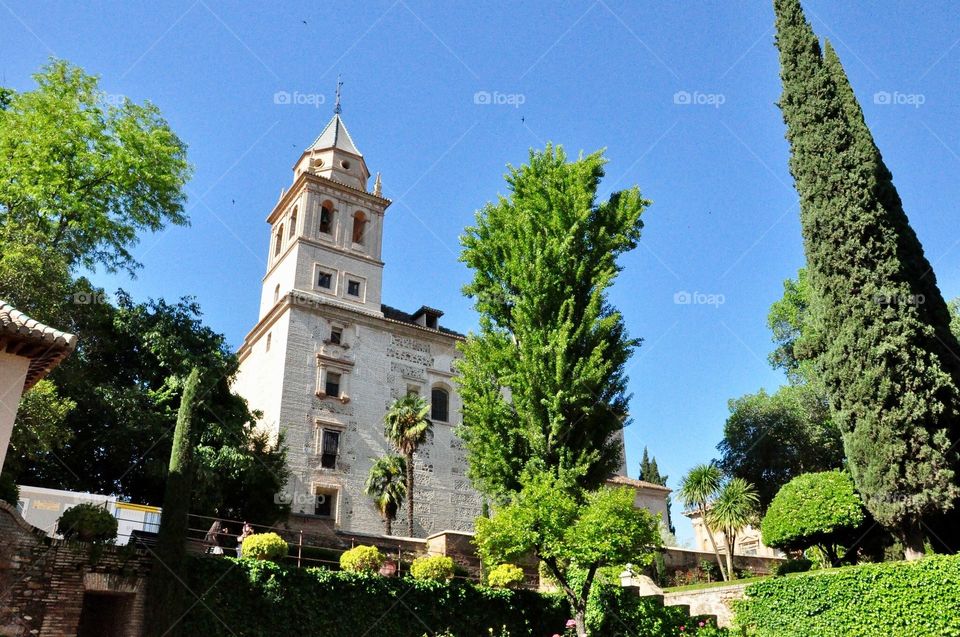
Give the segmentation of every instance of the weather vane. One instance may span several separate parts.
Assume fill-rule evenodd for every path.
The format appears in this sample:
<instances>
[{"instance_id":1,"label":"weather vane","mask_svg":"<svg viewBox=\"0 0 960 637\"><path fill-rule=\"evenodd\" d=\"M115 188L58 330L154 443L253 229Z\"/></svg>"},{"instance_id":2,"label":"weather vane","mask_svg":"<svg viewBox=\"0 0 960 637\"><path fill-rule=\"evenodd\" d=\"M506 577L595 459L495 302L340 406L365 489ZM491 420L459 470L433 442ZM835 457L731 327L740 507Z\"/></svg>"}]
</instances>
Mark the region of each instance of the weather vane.
<instances>
[{"instance_id":1,"label":"weather vane","mask_svg":"<svg viewBox=\"0 0 960 637\"><path fill-rule=\"evenodd\" d=\"M341 108L341 88L343 84L341 80L341 76L338 74L336 89L335 94L335 106L334 110L335 114L340 114L342 109Z\"/></svg>"}]
</instances>

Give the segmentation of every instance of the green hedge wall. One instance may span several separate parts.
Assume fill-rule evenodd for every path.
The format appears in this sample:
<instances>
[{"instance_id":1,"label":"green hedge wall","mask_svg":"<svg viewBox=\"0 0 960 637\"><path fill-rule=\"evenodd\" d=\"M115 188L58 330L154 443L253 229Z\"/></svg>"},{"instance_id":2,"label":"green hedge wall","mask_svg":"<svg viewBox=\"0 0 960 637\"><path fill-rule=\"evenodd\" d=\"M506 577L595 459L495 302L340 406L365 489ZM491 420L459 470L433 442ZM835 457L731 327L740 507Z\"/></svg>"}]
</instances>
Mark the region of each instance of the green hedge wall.
<instances>
[{"instance_id":1,"label":"green hedge wall","mask_svg":"<svg viewBox=\"0 0 960 637\"><path fill-rule=\"evenodd\" d=\"M930 556L919 561L859 565L832 570L805 573L762 581L748 586L745 600L736 603L736 623L747 630L747 635L759 637L805 637L813 635L824 637L960 636L960 556Z\"/></svg>"},{"instance_id":2,"label":"green hedge wall","mask_svg":"<svg viewBox=\"0 0 960 637\"><path fill-rule=\"evenodd\" d=\"M183 635L226 636L289 637L296 635L322 635L326 637L420 637L448 631L458 637L482 637L499 636L504 626L511 636L562 634L565 622L571 615L567 605L560 597L523 590L492 589L461 582L444 583L349 573L319 568L286 568L271 562L226 558L195 557L190 564L188 585L199 595L208 590L183 620Z\"/></svg>"}]
</instances>

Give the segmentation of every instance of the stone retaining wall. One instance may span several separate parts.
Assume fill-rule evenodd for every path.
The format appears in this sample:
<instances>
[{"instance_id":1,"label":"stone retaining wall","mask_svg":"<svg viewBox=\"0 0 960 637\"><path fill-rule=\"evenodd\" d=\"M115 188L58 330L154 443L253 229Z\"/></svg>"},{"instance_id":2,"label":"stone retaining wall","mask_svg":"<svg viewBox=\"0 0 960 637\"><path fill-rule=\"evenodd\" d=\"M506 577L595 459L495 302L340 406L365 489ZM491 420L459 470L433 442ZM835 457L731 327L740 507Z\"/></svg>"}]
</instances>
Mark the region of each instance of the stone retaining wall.
<instances>
[{"instance_id":1,"label":"stone retaining wall","mask_svg":"<svg viewBox=\"0 0 960 637\"><path fill-rule=\"evenodd\" d=\"M733 618L732 601L744 598L745 583L734 583L729 585L696 590L672 592L664 592L664 604L668 606L689 606L690 615L713 615L717 617L718 626L730 628Z\"/></svg>"},{"instance_id":2,"label":"stone retaining wall","mask_svg":"<svg viewBox=\"0 0 960 637\"><path fill-rule=\"evenodd\" d=\"M151 560L145 551L126 547L105 546L97 547L84 543L50 539L43 531L28 524L12 506L0 500L0 635L7 637L71 637L79 633L82 614L90 629L87 634L103 637L138 637L142 628L146 580Z\"/></svg>"}]
</instances>

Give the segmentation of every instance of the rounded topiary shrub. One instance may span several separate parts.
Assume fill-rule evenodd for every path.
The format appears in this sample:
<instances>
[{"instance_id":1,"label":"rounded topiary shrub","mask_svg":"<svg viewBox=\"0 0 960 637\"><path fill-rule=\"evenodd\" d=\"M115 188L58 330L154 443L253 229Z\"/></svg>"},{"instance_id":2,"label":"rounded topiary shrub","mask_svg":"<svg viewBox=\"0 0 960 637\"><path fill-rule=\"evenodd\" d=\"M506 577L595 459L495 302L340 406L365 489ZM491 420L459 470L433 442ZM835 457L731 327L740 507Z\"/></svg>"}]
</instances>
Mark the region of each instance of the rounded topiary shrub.
<instances>
[{"instance_id":1,"label":"rounded topiary shrub","mask_svg":"<svg viewBox=\"0 0 960 637\"><path fill-rule=\"evenodd\" d=\"M82 503L66 510L57 521L57 532L66 539L73 539L86 542L103 543L112 541L116 538L118 530L118 523L116 518L103 507L88 503Z\"/></svg>"},{"instance_id":2,"label":"rounded topiary shrub","mask_svg":"<svg viewBox=\"0 0 960 637\"><path fill-rule=\"evenodd\" d=\"M862 500L855 490L850 474L837 470L817 473L800 474L782 487L771 503L761 523L762 541L768 546L789 550L804 550L813 546L820 546L836 566L837 559L835 545L841 545L853 536L865 518Z\"/></svg>"},{"instance_id":3,"label":"rounded topiary shrub","mask_svg":"<svg viewBox=\"0 0 960 637\"><path fill-rule=\"evenodd\" d=\"M279 561L287 556L289 548L288 543L281 538L278 534L271 532L266 533L254 534L245 538L242 544L242 555L253 559Z\"/></svg>"},{"instance_id":4,"label":"rounded topiary shrub","mask_svg":"<svg viewBox=\"0 0 960 637\"><path fill-rule=\"evenodd\" d=\"M412 563L410 569L410 574L414 579L440 581L447 581L453 578L455 570L452 557L442 556L430 556L415 559Z\"/></svg>"},{"instance_id":5,"label":"rounded topiary shrub","mask_svg":"<svg viewBox=\"0 0 960 637\"><path fill-rule=\"evenodd\" d=\"M524 579L524 574L522 569L514 564L504 563L494 568L489 572L487 580L488 585L492 587L503 588L514 588L520 585Z\"/></svg>"},{"instance_id":6,"label":"rounded topiary shrub","mask_svg":"<svg viewBox=\"0 0 960 637\"><path fill-rule=\"evenodd\" d=\"M372 546L361 545L344 552L340 558L340 566L342 570L346 571L362 573L377 573L383 564L385 559L382 553L376 547Z\"/></svg>"}]
</instances>

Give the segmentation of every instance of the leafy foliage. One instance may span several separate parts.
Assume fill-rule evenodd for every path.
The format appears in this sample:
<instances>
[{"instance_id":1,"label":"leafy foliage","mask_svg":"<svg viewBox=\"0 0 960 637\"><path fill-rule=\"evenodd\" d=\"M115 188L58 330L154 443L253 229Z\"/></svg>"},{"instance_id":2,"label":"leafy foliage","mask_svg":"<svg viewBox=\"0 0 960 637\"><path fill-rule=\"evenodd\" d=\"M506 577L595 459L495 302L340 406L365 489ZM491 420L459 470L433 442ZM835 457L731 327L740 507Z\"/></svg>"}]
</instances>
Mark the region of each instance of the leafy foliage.
<instances>
[{"instance_id":1,"label":"leafy foliage","mask_svg":"<svg viewBox=\"0 0 960 637\"><path fill-rule=\"evenodd\" d=\"M520 478L526 468L577 470L581 487L598 487L621 463L620 431L627 417L624 364L639 341L627 337L621 314L608 303L607 292L619 271L616 259L638 243L642 224L639 217L647 203L636 188L612 194L606 201L596 201L605 161L600 151L569 162L561 147L548 146L543 152L531 152L528 165L510 169L506 178L510 193L478 211L475 224L462 235L462 259L473 271L473 280L464 288L480 315L480 329L462 345L464 357L458 364L460 394L464 402L461 435L468 451L471 481L483 493L500 500L521 489Z\"/></svg>"},{"instance_id":2,"label":"leafy foliage","mask_svg":"<svg viewBox=\"0 0 960 637\"><path fill-rule=\"evenodd\" d=\"M734 575L733 556L737 537L744 528L755 521L756 516L757 494L753 486L740 478L730 478L720 489L707 512L705 521L712 528L722 531L725 537L727 548L726 557L728 578L733 579Z\"/></svg>"},{"instance_id":3,"label":"leafy foliage","mask_svg":"<svg viewBox=\"0 0 960 637\"><path fill-rule=\"evenodd\" d=\"M587 623L591 635L628 635L632 637L661 637L667 635L698 635L702 637L727 635L728 631L716 627L715 620L702 617L690 617L685 608L674 606L664 606L660 600L652 597L640 597L633 591L615 584L605 584L596 586L588 604Z\"/></svg>"},{"instance_id":4,"label":"leafy foliage","mask_svg":"<svg viewBox=\"0 0 960 637\"><path fill-rule=\"evenodd\" d=\"M32 91L5 94L6 107L0 110L0 243L32 243L42 252L63 255L69 268L103 266L108 270L134 271L138 265L129 250L137 241L138 232L160 230L168 224L185 225L183 186L191 175L184 144L171 130L154 104L137 105L126 99L119 105L107 105L97 79L62 60L53 60L34 76L38 87Z\"/></svg>"},{"instance_id":5,"label":"leafy foliage","mask_svg":"<svg viewBox=\"0 0 960 637\"><path fill-rule=\"evenodd\" d=\"M826 472L805 474L795 478L782 488L771 504L762 522L761 528L764 545L791 550L803 550L815 545L820 545L836 565L837 559L833 546L854 538L849 537L865 520L862 501L855 491L850 475L841 471Z\"/></svg>"},{"instance_id":6,"label":"leafy foliage","mask_svg":"<svg viewBox=\"0 0 960 637\"><path fill-rule=\"evenodd\" d=\"M728 580L731 576L725 569L714 537L712 527L707 523L707 513L709 506L721 488L723 481L723 475L719 468L711 464L700 464L691 468L681 482L678 494L686 509L695 508L699 513L701 518L705 523L705 529L714 552L718 567L724 580Z\"/></svg>"},{"instance_id":7,"label":"leafy foliage","mask_svg":"<svg viewBox=\"0 0 960 637\"><path fill-rule=\"evenodd\" d=\"M815 349L836 422L843 434L849 468L868 509L880 523L898 531L910 558L922 553L921 521L951 509L960 494L956 478L957 454L951 443L960 433L960 362L954 354L960 347L950 328L950 317L929 263L903 209L902 203L835 52L828 44L823 52L797 0L774 0L783 92L780 103L792 152L790 166L800 198L802 227L806 251Z\"/></svg>"},{"instance_id":8,"label":"leafy foliage","mask_svg":"<svg viewBox=\"0 0 960 637\"><path fill-rule=\"evenodd\" d=\"M810 571L813 565L813 561L806 558L798 558L794 559L790 559L777 565L774 573L778 576L783 576L792 573L805 572Z\"/></svg>"},{"instance_id":9,"label":"leafy foliage","mask_svg":"<svg viewBox=\"0 0 960 637\"><path fill-rule=\"evenodd\" d=\"M395 518L407 492L405 480L406 470L406 460L400 456L385 456L377 459L371 467L364 489L365 494L371 497L384 522L386 535L392 535L392 522Z\"/></svg>"},{"instance_id":10,"label":"leafy foliage","mask_svg":"<svg viewBox=\"0 0 960 637\"><path fill-rule=\"evenodd\" d=\"M244 539L242 547L244 557L262 560L280 561L287 556L289 549L288 543L277 534L271 532L250 535Z\"/></svg>"},{"instance_id":11,"label":"leafy foliage","mask_svg":"<svg viewBox=\"0 0 960 637\"><path fill-rule=\"evenodd\" d=\"M840 432L830 419L829 406L814 384L804 383L781 387L775 394L769 395L762 389L756 394L744 396L729 402L730 415L724 426L724 436L718 447L722 455L718 465L726 474L744 479L756 486L758 494L758 509L762 513L782 486L794 477L806 472L828 470L841 467L843 462L843 448Z\"/></svg>"},{"instance_id":12,"label":"leafy foliage","mask_svg":"<svg viewBox=\"0 0 960 637\"><path fill-rule=\"evenodd\" d=\"M447 633L460 636L518 635L553 635L571 613L562 597L525 590L497 589L459 581L445 583L407 578L389 578L316 568L303 569L285 568L272 562L247 560L195 558L191 566L187 582L192 589L205 591L204 604L195 606L183 620L185 634L212 637L229 637L241 628L244 635L300 635L308 625L310 634L332 637L418 637ZM210 582L220 582L210 589Z\"/></svg>"},{"instance_id":13,"label":"leafy foliage","mask_svg":"<svg viewBox=\"0 0 960 637\"><path fill-rule=\"evenodd\" d=\"M425 442L432 428L432 423L428 417L430 406L424 398L418 395L409 394L393 402L384 417L386 439L405 457L408 535L414 537L414 455L419 446Z\"/></svg>"},{"instance_id":14,"label":"leafy foliage","mask_svg":"<svg viewBox=\"0 0 960 637\"><path fill-rule=\"evenodd\" d=\"M343 570L356 573L376 573L384 563L385 558L378 548L374 546L360 545L346 551L340 556L340 566Z\"/></svg>"},{"instance_id":15,"label":"leafy foliage","mask_svg":"<svg viewBox=\"0 0 960 637\"><path fill-rule=\"evenodd\" d=\"M118 521L105 507L89 503L82 503L66 509L57 522L57 532L66 539L74 539L86 542L103 543L112 541L116 538L118 530Z\"/></svg>"},{"instance_id":16,"label":"leafy foliage","mask_svg":"<svg viewBox=\"0 0 960 637\"><path fill-rule=\"evenodd\" d=\"M410 569L410 574L414 579L421 580L430 580L444 582L453 578L454 574L454 563L452 558L448 556L436 555L438 556L426 556L416 558L412 563Z\"/></svg>"},{"instance_id":17,"label":"leafy foliage","mask_svg":"<svg viewBox=\"0 0 960 637\"><path fill-rule=\"evenodd\" d=\"M851 566L835 570L815 571L783 578L774 578L751 584L746 589L746 599L735 603L736 623L754 637L846 637L852 635L863 637L887 637L891 635L909 635L913 637L937 637L960 634L960 556L931 556L916 562L897 562Z\"/></svg>"},{"instance_id":18,"label":"leafy foliage","mask_svg":"<svg viewBox=\"0 0 960 637\"><path fill-rule=\"evenodd\" d=\"M650 564L655 547L660 545L659 520L646 510L634 508L634 491L628 488L604 488L575 497L572 493L573 478L554 477L548 473L539 473L525 479L525 486L510 503L500 508L492 518L478 518L475 542L481 559L487 564L516 561L532 553L542 561L571 604L580 634L584 627L587 600L598 570L604 566L627 563Z\"/></svg>"},{"instance_id":19,"label":"leafy foliage","mask_svg":"<svg viewBox=\"0 0 960 637\"><path fill-rule=\"evenodd\" d=\"M655 457L650 457L646 445L643 451L638 475L638 479L642 480L663 486L667 486L668 476L660 473L657 462ZM671 508L672 502L670 496L666 496L667 519L663 521L664 527L669 534L675 534L676 530L672 522Z\"/></svg>"},{"instance_id":20,"label":"leafy foliage","mask_svg":"<svg viewBox=\"0 0 960 637\"><path fill-rule=\"evenodd\" d=\"M487 576L487 584L492 587L503 588L514 588L520 585L524 580L524 572L520 567L510 563L503 563L490 570Z\"/></svg>"}]
</instances>

